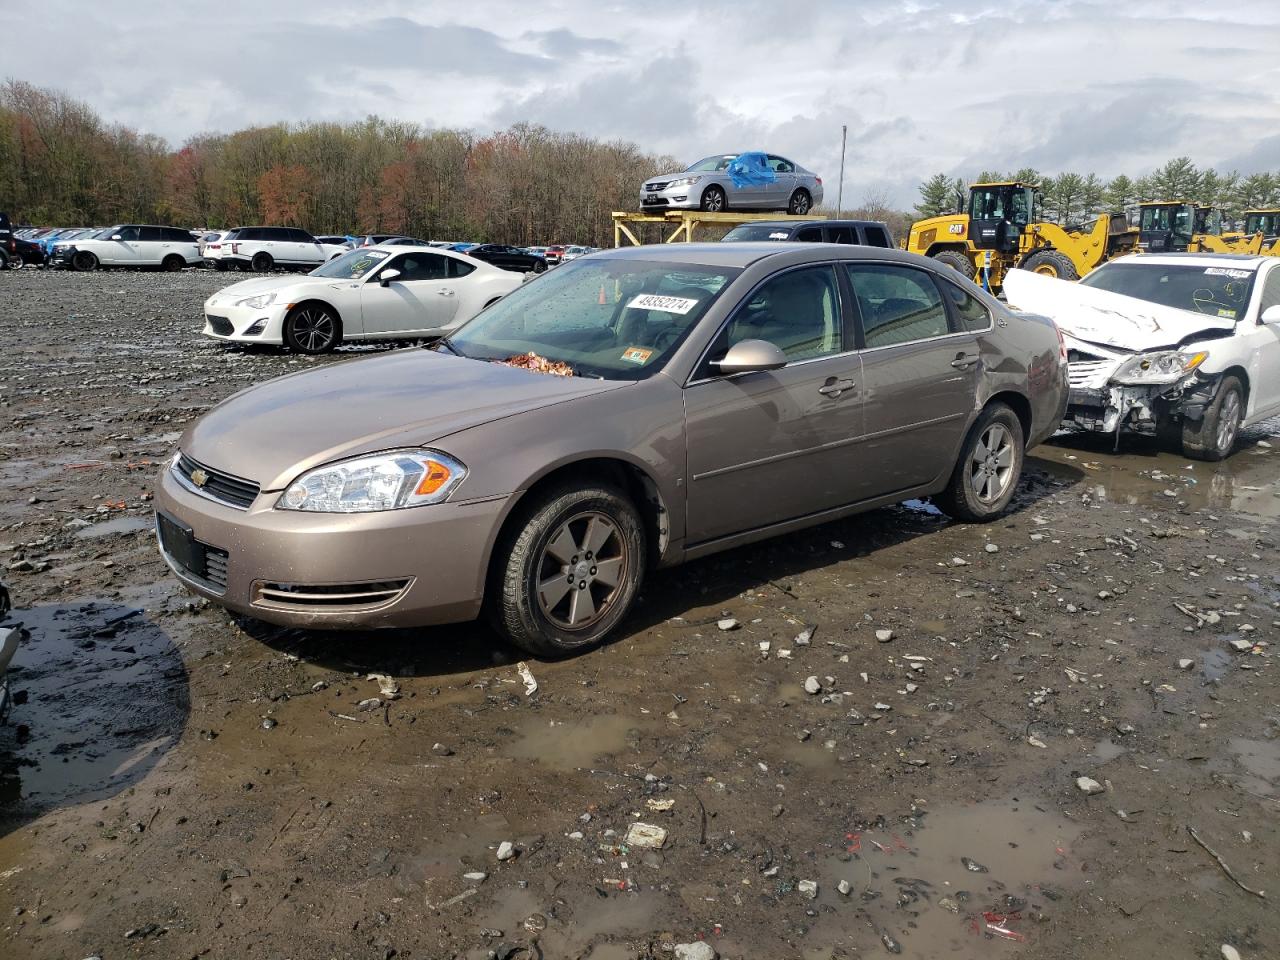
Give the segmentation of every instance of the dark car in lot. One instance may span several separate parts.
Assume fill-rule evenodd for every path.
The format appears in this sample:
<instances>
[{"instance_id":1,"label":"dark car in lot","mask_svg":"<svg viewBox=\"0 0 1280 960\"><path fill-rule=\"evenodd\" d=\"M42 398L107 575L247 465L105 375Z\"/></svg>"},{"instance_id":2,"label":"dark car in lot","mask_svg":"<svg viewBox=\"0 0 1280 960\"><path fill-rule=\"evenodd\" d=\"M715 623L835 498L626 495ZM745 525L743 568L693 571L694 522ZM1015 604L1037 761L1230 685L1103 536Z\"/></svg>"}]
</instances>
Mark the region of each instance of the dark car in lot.
<instances>
[{"instance_id":1,"label":"dark car in lot","mask_svg":"<svg viewBox=\"0 0 1280 960\"><path fill-rule=\"evenodd\" d=\"M647 572L889 503L929 496L957 520L986 521L1000 516L1014 497L1026 450L1057 431L1068 397L1066 353L1052 320L1013 311L948 268L922 256L852 245L679 243L605 251L576 259L514 290L428 349L401 350L294 374L244 390L189 424L154 493L161 554L183 584L230 610L268 622L313 629L415 626L471 619L484 611L507 638L537 655L563 656L605 640L632 608Z\"/></svg>"},{"instance_id":2,"label":"dark car in lot","mask_svg":"<svg viewBox=\"0 0 1280 960\"><path fill-rule=\"evenodd\" d=\"M504 269L525 272L544 272L547 268L548 262L544 257L533 255L520 248L501 244L481 244L466 251L467 255L480 259Z\"/></svg>"},{"instance_id":3,"label":"dark car in lot","mask_svg":"<svg viewBox=\"0 0 1280 960\"><path fill-rule=\"evenodd\" d=\"M886 224L877 221L842 219L838 220L788 221L759 221L742 224L733 228L722 238L722 242L752 242L757 241L796 242L826 242L886 248L894 248L892 236Z\"/></svg>"}]
</instances>

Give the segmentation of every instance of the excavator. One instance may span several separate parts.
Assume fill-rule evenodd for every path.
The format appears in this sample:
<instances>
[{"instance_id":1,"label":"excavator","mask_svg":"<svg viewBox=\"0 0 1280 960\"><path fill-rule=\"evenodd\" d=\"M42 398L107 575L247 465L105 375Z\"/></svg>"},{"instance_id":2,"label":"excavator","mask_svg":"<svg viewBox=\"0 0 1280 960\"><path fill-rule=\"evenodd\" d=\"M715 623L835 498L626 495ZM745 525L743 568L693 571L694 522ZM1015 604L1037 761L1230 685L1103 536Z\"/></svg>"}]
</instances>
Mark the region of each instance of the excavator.
<instances>
[{"instance_id":1,"label":"excavator","mask_svg":"<svg viewBox=\"0 0 1280 960\"><path fill-rule=\"evenodd\" d=\"M1082 226L1068 227L1037 219L1039 188L1034 184L1011 181L976 183L970 186L965 211L915 222L910 229L905 249L937 259L995 292L1010 269L1026 269L1057 278L1077 280L1107 260L1137 249L1138 236L1122 214L1103 214Z\"/></svg>"}]
</instances>

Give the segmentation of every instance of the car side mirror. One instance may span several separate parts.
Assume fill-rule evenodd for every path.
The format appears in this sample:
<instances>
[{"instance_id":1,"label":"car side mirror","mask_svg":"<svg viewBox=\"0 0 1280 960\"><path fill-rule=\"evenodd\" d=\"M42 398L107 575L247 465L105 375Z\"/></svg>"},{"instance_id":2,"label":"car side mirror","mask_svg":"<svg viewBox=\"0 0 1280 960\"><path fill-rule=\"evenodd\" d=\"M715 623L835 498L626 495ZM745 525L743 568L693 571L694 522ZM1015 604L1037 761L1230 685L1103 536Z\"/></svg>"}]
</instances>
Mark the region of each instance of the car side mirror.
<instances>
[{"instance_id":1,"label":"car side mirror","mask_svg":"<svg viewBox=\"0 0 1280 960\"><path fill-rule=\"evenodd\" d=\"M378 278L379 285L385 288L393 281L397 279L401 276L401 271L394 269L388 269L383 271Z\"/></svg>"},{"instance_id":2,"label":"car side mirror","mask_svg":"<svg viewBox=\"0 0 1280 960\"><path fill-rule=\"evenodd\" d=\"M1280 303L1269 307L1263 311L1260 318L1263 323L1280 325Z\"/></svg>"},{"instance_id":3,"label":"car side mirror","mask_svg":"<svg viewBox=\"0 0 1280 960\"><path fill-rule=\"evenodd\" d=\"M122 235L117 234L113 234L110 239L114 241L118 241L122 240Z\"/></svg>"},{"instance_id":4,"label":"car side mirror","mask_svg":"<svg viewBox=\"0 0 1280 960\"><path fill-rule=\"evenodd\" d=\"M781 369L787 365L787 357L779 347L767 341L756 339L747 339L734 344L720 361L711 361L721 375Z\"/></svg>"}]
</instances>

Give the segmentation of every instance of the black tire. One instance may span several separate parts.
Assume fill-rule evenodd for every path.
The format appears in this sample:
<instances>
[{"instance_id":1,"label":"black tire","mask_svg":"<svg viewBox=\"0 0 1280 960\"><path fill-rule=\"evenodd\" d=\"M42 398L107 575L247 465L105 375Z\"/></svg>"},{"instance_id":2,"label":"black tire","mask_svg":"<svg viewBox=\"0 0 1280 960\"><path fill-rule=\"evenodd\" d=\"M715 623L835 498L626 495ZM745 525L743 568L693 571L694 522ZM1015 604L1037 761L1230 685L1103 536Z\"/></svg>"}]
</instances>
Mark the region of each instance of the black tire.
<instances>
[{"instance_id":1,"label":"black tire","mask_svg":"<svg viewBox=\"0 0 1280 960\"><path fill-rule=\"evenodd\" d=\"M536 259L531 270L535 273L539 273L547 271L547 262L543 259Z\"/></svg>"},{"instance_id":2,"label":"black tire","mask_svg":"<svg viewBox=\"0 0 1280 960\"><path fill-rule=\"evenodd\" d=\"M186 261L182 256L174 254L164 258L161 265L162 269L167 272L177 272L182 270L186 265Z\"/></svg>"},{"instance_id":3,"label":"black tire","mask_svg":"<svg viewBox=\"0 0 1280 960\"><path fill-rule=\"evenodd\" d=\"M727 197L723 188L713 183L704 190L700 202L700 209L709 212L728 212L728 207Z\"/></svg>"},{"instance_id":4,"label":"black tire","mask_svg":"<svg viewBox=\"0 0 1280 960\"><path fill-rule=\"evenodd\" d=\"M99 265L98 258L92 252L84 250L79 250L73 256L72 261L72 265L75 270L79 272L90 272L96 269Z\"/></svg>"},{"instance_id":5,"label":"black tire","mask_svg":"<svg viewBox=\"0 0 1280 960\"><path fill-rule=\"evenodd\" d=\"M1038 251L1030 255L1019 265L1019 269L1024 269L1043 275L1070 281L1079 280L1080 276L1075 266L1068 256L1058 251L1049 249Z\"/></svg>"},{"instance_id":6,"label":"black tire","mask_svg":"<svg viewBox=\"0 0 1280 960\"><path fill-rule=\"evenodd\" d=\"M225 272L228 268L228 264L221 260L212 261L215 271L220 272Z\"/></svg>"},{"instance_id":7,"label":"black tire","mask_svg":"<svg viewBox=\"0 0 1280 960\"><path fill-rule=\"evenodd\" d=\"M972 262L962 253L952 250L944 250L930 256L939 263L949 267L971 281L975 280L976 275Z\"/></svg>"},{"instance_id":8,"label":"black tire","mask_svg":"<svg viewBox=\"0 0 1280 960\"><path fill-rule=\"evenodd\" d=\"M317 355L333 351L342 341L341 322L335 311L321 303L311 302L297 305L284 320L283 339L286 346L295 351L310 355Z\"/></svg>"},{"instance_id":9,"label":"black tire","mask_svg":"<svg viewBox=\"0 0 1280 960\"><path fill-rule=\"evenodd\" d=\"M266 273L270 271L274 265L274 261L270 254L264 251L260 251L254 254L250 262L250 266L253 272L258 273Z\"/></svg>"},{"instance_id":10,"label":"black tire","mask_svg":"<svg viewBox=\"0 0 1280 960\"><path fill-rule=\"evenodd\" d=\"M518 647L540 658L561 658L599 645L628 613L638 593L645 569L646 540L643 522L631 500L620 489L602 482L581 486L566 484L550 489L529 504L497 547L487 599L489 618L497 630ZM597 556L586 552L591 526L599 516L608 522L594 529L608 532ZM611 590L601 571L609 562L618 580ZM561 566L555 542L560 540L572 553ZM551 597L538 586L554 583ZM575 606L585 596L586 612ZM582 627L572 626L580 612Z\"/></svg>"},{"instance_id":11,"label":"black tire","mask_svg":"<svg viewBox=\"0 0 1280 960\"><path fill-rule=\"evenodd\" d=\"M991 403L984 409L967 434L948 486L936 499L938 506L956 520L967 522L989 522L1004 513L1016 490L1023 466L1025 441L1021 423L1013 410L1004 403ZM995 451L997 463L993 464L990 457L983 458L980 446L990 442L1000 428L1007 443L1009 458L1006 469L999 466L1004 446L998 446ZM983 495L984 490L989 491L990 496ZM994 489L988 482L998 484Z\"/></svg>"},{"instance_id":12,"label":"black tire","mask_svg":"<svg viewBox=\"0 0 1280 960\"><path fill-rule=\"evenodd\" d=\"M11 268L11 264L9 255L7 251L0 249L0 270L7 270Z\"/></svg>"},{"instance_id":13,"label":"black tire","mask_svg":"<svg viewBox=\"0 0 1280 960\"><path fill-rule=\"evenodd\" d=\"M1222 377L1213 399L1206 408L1202 418L1194 421L1184 418L1182 426L1182 449L1185 456L1202 461L1221 461L1231 454L1237 439L1245 408L1245 393L1240 380L1234 374Z\"/></svg>"},{"instance_id":14,"label":"black tire","mask_svg":"<svg viewBox=\"0 0 1280 960\"><path fill-rule=\"evenodd\" d=\"M808 191L802 188L794 191L790 198L787 209L787 212L791 215L801 216L809 213L812 207L812 198Z\"/></svg>"}]
</instances>

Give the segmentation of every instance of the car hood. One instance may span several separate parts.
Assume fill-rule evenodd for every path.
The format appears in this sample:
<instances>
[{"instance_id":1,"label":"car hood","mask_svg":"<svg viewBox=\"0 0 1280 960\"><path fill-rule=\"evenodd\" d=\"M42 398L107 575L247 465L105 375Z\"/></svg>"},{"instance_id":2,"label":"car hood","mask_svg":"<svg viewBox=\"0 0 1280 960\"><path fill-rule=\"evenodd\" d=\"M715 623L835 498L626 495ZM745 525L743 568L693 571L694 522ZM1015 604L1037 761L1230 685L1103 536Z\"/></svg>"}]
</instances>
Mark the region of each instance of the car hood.
<instances>
[{"instance_id":1,"label":"car hood","mask_svg":"<svg viewBox=\"0 0 1280 960\"><path fill-rule=\"evenodd\" d=\"M257 482L265 490L281 490L302 471L329 462L374 451L431 444L459 431L549 405L626 386L628 382L555 376L413 348L371 358L336 363L324 368L290 375L247 389L222 402L189 427L181 439L180 450L206 466Z\"/></svg>"},{"instance_id":2,"label":"car hood","mask_svg":"<svg viewBox=\"0 0 1280 960\"><path fill-rule=\"evenodd\" d=\"M1050 316L1064 333L1079 341L1102 345L1123 351L1142 352L1176 347L1197 338L1227 336L1235 329L1235 320L1210 316L1163 305L1015 268L1005 275L1003 290L1011 307Z\"/></svg>"},{"instance_id":3,"label":"car hood","mask_svg":"<svg viewBox=\"0 0 1280 960\"><path fill-rule=\"evenodd\" d=\"M307 275L295 276L286 277L272 276L255 278L235 283L216 292L209 299L207 303L230 303L237 299L272 291L278 291L289 288L329 284L335 287L352 282L335 278L315 277Z\"/></svg>"}]
</instances>

